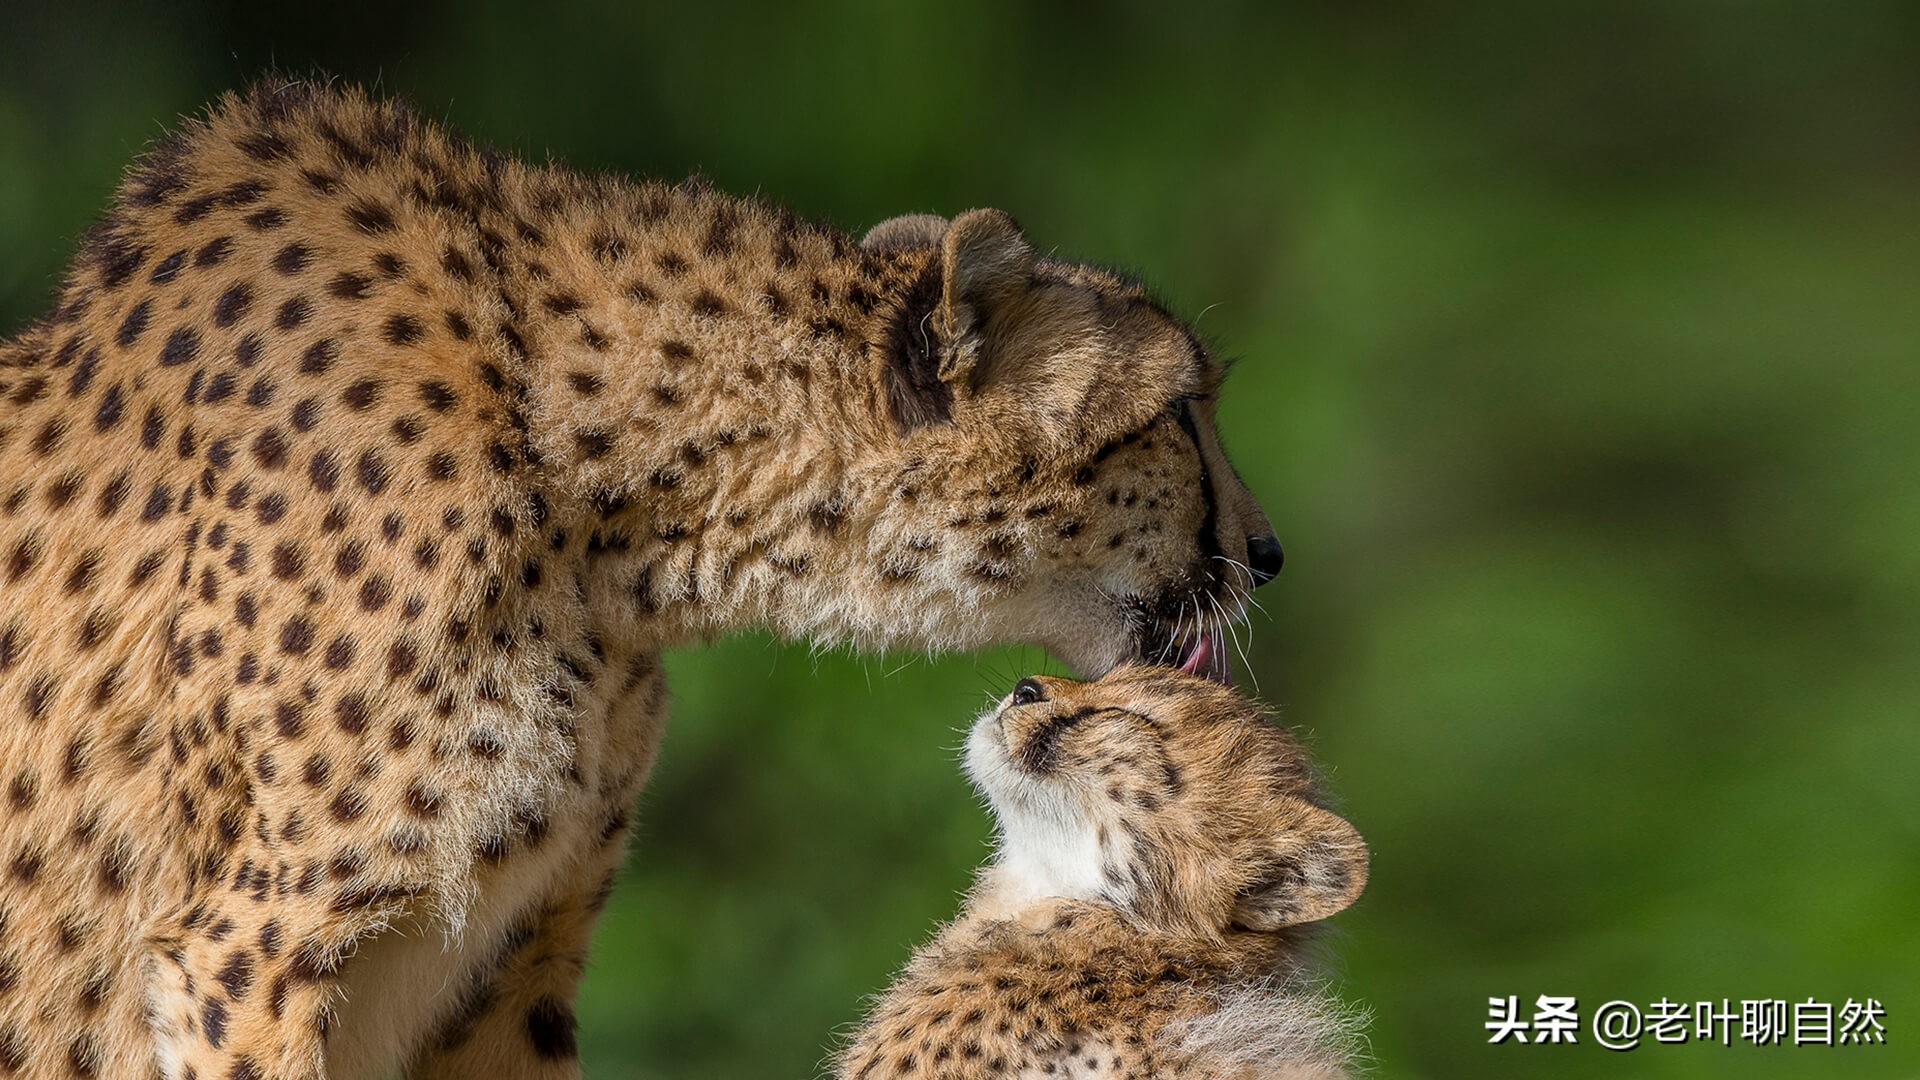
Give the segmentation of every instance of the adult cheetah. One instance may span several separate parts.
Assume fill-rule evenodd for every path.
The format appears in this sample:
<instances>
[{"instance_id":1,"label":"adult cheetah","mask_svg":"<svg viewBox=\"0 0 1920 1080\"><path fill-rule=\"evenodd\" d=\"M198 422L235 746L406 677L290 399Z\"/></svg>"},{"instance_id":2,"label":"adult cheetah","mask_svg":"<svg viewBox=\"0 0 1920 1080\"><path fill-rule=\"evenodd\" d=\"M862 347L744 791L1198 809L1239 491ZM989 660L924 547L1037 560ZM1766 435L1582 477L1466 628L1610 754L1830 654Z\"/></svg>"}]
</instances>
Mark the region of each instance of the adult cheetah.
<instances>
[{"instance_id":1,"label":"adult cheetah","mask_svg":"<svg viewBox=\"0 0 1920 1080\"><path fill-rule=\"evenodd\" d=\"M1104 271L1039 257L1000 211L895 219L862 241L693 182L674 187L532 167L465 143L400 106L351 90L274 78L224 100L143 156L81 248L51 314L0 348L0 1075L223 1080L576 1076L571 1003L594 916L605 901L663 720L662 648L755 625L809 640L936 650L1032 641L1088 672L1147 655L1224 673L1214 612L1279 569L1270 527L1221 454L1210 415L1220 370L1190 332L1132 284Z\"/></svg>"}]
</instances>

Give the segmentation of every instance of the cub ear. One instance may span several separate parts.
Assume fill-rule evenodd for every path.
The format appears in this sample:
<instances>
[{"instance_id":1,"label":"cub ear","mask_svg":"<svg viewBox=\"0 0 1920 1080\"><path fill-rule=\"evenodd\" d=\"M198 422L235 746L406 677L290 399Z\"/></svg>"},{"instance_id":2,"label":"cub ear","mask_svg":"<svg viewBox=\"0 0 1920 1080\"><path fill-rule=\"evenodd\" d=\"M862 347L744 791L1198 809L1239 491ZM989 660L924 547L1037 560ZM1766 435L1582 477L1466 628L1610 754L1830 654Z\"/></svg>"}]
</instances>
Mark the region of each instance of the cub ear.
<instances>
[{"instance_id":1,"label":"cub ear","mask_svg":"<svg viewBox=\"0 0 1920 1080\"><path fill-rule=\"evenodd\" d=\"M1367 881L1368 853L1364 840L1350 823L1329 811L1302 802L1303 816L1273 840L1269 872L1237 898L1233 914L1233 924L1257 932L1272 932L1285 927L1322 920L1350 906L1360 895Z\"/></svg>"},{"instance_id":2,"label":"cub ear","mask_svg":"<svg viewBox=\"0 0 1920 1080\"><path fill-rule=\"evenodd\" d=\"M974 209L956 217L941 238L943 280L938 312L945 348L937 374L943 382L969 379L983 354L988 329L997 306L1018 295L1030 276L1036 254L1010 215L995 209Z\"/></svg>"},{"instance_id":3,"label":"cub ear","mask_svg":"<svg viewBox=\"0 0 1920 1080\"><path fill-rule=\"evenodd\" d=\"M938 246L949 227L949 219L928 213L914 213L891 218L874 225L859 242L862 248L875 253L883 253L914 248Z\"/></svg>"}]
</instances>

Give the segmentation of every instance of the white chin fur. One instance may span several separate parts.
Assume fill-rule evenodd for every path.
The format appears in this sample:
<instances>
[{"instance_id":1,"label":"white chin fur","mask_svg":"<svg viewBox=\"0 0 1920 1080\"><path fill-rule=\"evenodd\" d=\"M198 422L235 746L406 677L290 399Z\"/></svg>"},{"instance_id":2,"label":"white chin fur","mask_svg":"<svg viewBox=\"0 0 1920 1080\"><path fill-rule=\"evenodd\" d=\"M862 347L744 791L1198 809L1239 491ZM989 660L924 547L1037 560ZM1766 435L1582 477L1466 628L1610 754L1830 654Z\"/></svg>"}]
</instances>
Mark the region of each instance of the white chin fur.
<instances>
[{"instance_id":1,"label":"white chin fur","mask_svg":"<svg viewBox=\"0 0 1920 1080\"><path fill-rule=\"evenodd\" d=\"M1109 640L1055 645L1049 649L1083 678L1097 678L1122 663L1134 658L1135 648L1131 639Z\"/></svg>"},{"instance_id":2,"label":"white chin fur","mask_svg":"<svg viewBox=\"0 0 1920 1080\"><path fill-rule=\"evenodd\" d=\"M1054 897L1093 901L1107 897L1097 829L1076 793L1069 786L1026 774L1010 761L995 710L991 710L974 725L967 744L966 768L974 783L988 797L999 825L1000 839L997 869L1004 900L1015 903Z\"/></svg>"},{"instance_id":3,"label":"white chin fur","mask_svg":"<svg viewBox=\"0 0 1920 1080\"><path fill-rule=\"evenodd\" d=\"M1042 625L1059 628L1058 632L1035 642L1085 678L1095 678L1134 656L1138 646L1131 615L1112 597L1121 594L1105 584L1082 575L1066 574L1048 587L1016 600L994 614L994 625L1019 637L1024 629Z\"/></svg>"}]
</instances>

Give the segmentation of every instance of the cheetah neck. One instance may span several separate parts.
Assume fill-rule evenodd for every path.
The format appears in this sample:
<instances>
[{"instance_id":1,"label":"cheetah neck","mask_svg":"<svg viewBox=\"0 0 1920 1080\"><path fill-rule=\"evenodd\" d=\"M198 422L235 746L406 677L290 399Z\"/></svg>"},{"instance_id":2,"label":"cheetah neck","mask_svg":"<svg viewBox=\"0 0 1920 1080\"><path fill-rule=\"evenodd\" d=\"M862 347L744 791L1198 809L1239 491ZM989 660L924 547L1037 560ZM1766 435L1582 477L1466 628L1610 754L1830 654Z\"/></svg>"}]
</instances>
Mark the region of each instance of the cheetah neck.
<instances>
[{"instance_id":1,"label":"cheetah neck","mask_svg":"<svg viewBox=\"0 0 1920 1080\"><path fill-rule=\"evenodd\" d=\"M1110 884L1105 873L1106 859L1098 840L1090 833L1059 833L1015 841L1010 837L1004 841L1000 859L987 875L983 901L997 909L1011 912L1060 899L1107 903L1110 899Z\"/></svg>"},{"instance_id":2,"label":"cheetah neck","mask_svg":"<svg viewBox=\"0 0 1920 1080\"><path fill-rule=\"evenodd\" d=\"M503 265L499 289L509 381L522 389L526 444L561 496L577 505L603 562L603 586L629 597L663 643L768 623L793 636L857 638L860 618L834 603L832 580L844 582L856 559L839 568L864 506L886 482L885 450L896 437L882 388L890 343L923 277L930 254L871 255L834 230L801 222L787 212L695 187L649 184L561 198L533 184L529 206L549 208L514 227L515 242L487 258Z\"/></svg>"}]
</instances>

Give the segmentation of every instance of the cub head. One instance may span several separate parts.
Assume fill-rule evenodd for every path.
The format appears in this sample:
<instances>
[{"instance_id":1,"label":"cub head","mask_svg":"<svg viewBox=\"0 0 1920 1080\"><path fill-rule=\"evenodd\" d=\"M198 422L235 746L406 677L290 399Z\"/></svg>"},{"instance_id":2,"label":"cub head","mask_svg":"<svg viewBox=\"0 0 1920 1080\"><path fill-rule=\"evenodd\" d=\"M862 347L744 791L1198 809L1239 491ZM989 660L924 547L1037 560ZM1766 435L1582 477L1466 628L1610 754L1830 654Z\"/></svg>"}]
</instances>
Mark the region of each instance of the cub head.
<instances>
[{"instance_id":1,"label":"cub head","mask_svg":"<svg viewBox=\"0 0 1920 1080\"><path fill-rule=\"evenodd\" d=\"M1277 574L1283 556L1266 517L1226 460L1214 431L1213 407L1223 370L1195 335L1136 284L1106 270L1040 256L1006 213L974 209L950 221L927 214L895 219L872 229L862 246L906 286L877 311L868 346L890 443L879 458L870 556L882 591L893 590L894 627L920 627L900 635L933 646L972 647L1000 640L1040 644L1083 672L1100 673L1129 660L1168 663L1227 682L1226 626L1243 617L1249 591Z\"/></svg>"},{"instance_id":2,"label":"cub head","mask_svg":"<svg viewBox=\"0 0 1920 1080\"><path fill-rule=\"evenodd\" d=\"M1266 932L1323 919L1351 905L1367 882L1367 848L1354 827L1325 807L1309 757L1294 736L1264 715L1259 707L1220 685L1165 668L1125 665L1092 684L1042 677L1022 679L1009 696L979 719L967 741L968 773L993 806L1003 838L995 872L999 886L1026 897L1058 896L1113 904L1149 927L1217 936L1233 929Z\"/></svg>"}]
</instances>

